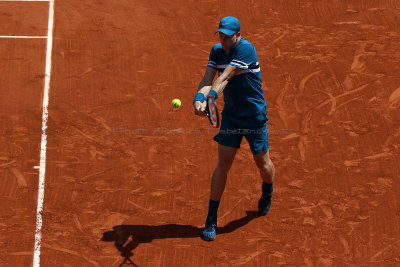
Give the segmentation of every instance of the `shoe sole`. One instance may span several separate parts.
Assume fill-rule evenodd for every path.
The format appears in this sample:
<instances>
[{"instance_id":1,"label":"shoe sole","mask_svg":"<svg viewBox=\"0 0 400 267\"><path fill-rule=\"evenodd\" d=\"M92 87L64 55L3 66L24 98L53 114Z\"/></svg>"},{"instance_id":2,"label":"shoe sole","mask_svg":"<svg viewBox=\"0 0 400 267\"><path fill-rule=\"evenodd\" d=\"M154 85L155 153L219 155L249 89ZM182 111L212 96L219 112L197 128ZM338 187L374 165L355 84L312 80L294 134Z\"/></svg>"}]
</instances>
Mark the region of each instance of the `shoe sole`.
<instances>
[{"instance_id":1,"label":"shoe sole","mask_svg":"<svg viewBox=\"0 0 400 267\"><path fill-rule=\"evenodd\" d=\"M200 237L205 241L214 241L215 238L207 238L203 236Z\"/></svg>"},{"instance_id":2,"label":"shoe sole","mask_svg":"<svg viewBox=\"0 0 400 267\"><path fill-rule=\"evenodd\" d=\"M213 241L214 240L216 236L212 237L207 237L203 234L202 233L201 238L205 241Z\"/></svg>"}]
</instances>

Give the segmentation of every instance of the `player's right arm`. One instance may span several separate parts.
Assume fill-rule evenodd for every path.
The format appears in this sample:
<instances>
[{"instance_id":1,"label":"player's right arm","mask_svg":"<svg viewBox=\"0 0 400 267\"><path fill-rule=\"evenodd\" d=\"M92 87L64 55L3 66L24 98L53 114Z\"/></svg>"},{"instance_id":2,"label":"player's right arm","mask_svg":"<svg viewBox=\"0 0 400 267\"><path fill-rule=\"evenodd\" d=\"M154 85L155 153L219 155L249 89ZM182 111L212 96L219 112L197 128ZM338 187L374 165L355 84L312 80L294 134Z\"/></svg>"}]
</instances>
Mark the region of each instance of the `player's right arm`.
<instances>
[{"instance_id":1,"label":"player's right arm","mask_svg":"<svg viewBox=\"0 0 400 267\"><path fill-rule=\"evenodd\" d=\"M216 74L217 70L208 66L207 67L205 73L202 80L201 80L199 84L197 93L200 93L204 95L204 99L206 97L210 91L212 86L212 83ZM206 115L204 111L206 107L206 101L202 102L200 101L196 101L193 103L194 107L194 111L196 115L204 116Z\"/></svg>"}]
</instances>

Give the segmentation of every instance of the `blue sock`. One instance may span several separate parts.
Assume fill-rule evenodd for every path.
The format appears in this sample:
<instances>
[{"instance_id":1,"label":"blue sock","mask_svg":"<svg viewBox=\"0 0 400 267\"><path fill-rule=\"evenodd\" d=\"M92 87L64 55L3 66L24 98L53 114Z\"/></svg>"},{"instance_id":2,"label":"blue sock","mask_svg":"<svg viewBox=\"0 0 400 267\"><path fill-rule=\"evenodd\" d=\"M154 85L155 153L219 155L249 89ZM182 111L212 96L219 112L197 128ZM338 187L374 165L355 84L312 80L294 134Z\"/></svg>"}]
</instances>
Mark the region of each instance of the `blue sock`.
<instances>
[{"instance_id":1,"label":"blue sock","mask_svg":"<svg viewBox=\"0 0 400 267\"><path fill-rule=\"evenodd\" d=\"M210 199L209 202L209 208L207 218L207 222L210 222L216 224L217 222L217 212L219 205L220 201L214 201Z\"/></svg>"},{"instance_id":2,"label":"blue sock","mask_svg":"<svg viewBox=\"0 0 400 267\"><path fill-rule=\"evenodd\" d=\"M264 182L262 182L262 195L265 196L272 197L273 191L273 183L269 184L268 184Z\"/></svg>"}]
</instances>

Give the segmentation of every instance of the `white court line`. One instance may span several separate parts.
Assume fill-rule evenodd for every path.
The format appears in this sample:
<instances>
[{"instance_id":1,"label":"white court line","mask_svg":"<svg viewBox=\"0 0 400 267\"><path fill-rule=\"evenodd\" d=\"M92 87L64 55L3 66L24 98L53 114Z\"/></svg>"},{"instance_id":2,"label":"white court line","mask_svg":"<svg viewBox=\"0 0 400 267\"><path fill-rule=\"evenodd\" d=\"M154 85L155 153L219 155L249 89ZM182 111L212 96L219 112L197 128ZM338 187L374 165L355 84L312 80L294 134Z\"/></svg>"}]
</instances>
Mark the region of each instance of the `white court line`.
<instances>
[{"instance_id":1,"label":"white court line","mask_svg":"<svg viewBox=\"0 0 400 267\"><path fill-rule=\"evenodd\" d=\"M37 38L44 39L49 37L45 36L0 36L0 38L19 38L28 39L30 38L37 39Z\"/></svg>"},{"instance_id":2,"label":"white court line","mask_svg":"<svg viewBox=\"0 0 400 267\"><path fill-rule=\"evenodd\" d=\"M48 116L48 112L49 92L50 88L51 66L51 61L53 41L54 15L54 4L55 0L50 0L49 8L48 33L46 55L45 80L43 100L42 126L41 147L40 158L39 181L38 189L37 212L36 222L35 243L34 252L33 267L40 267L40 262L41 240L43 202L44 198L45 179L46 163L46 155L47 137L46 133Z\"/></svg>"}]
</instances>

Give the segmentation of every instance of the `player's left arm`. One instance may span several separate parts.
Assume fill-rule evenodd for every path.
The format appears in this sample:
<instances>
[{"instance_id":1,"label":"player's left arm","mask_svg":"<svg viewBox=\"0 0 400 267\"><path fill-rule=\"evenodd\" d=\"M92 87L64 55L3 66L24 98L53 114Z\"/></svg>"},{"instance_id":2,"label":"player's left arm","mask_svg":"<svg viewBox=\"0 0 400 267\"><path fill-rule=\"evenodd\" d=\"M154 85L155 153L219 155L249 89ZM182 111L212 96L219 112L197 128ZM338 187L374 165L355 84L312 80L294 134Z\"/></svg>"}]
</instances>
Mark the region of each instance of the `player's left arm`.
<instances>
[{"instance_id":1,"label":"player's left arm","mask_svg":"<svg viewBox=\"0 0 400 267\"><path fill-rule=\"evenodd\" d=\"M243 71L243 69L237 67L232 65L228 65L225 69L223 73L218 77L212 86L210 91L213 90L219 95L221 94L230 80L236 75Z\"/></svg>"}]
</instances>

